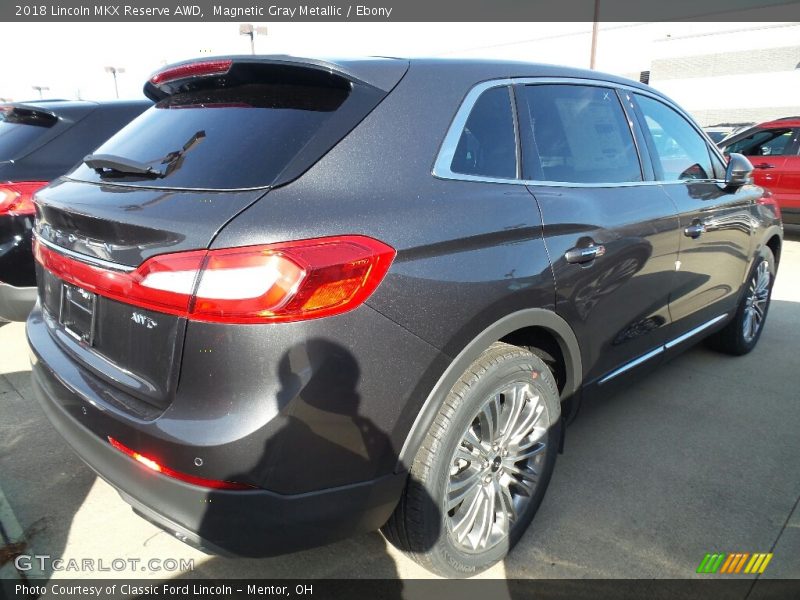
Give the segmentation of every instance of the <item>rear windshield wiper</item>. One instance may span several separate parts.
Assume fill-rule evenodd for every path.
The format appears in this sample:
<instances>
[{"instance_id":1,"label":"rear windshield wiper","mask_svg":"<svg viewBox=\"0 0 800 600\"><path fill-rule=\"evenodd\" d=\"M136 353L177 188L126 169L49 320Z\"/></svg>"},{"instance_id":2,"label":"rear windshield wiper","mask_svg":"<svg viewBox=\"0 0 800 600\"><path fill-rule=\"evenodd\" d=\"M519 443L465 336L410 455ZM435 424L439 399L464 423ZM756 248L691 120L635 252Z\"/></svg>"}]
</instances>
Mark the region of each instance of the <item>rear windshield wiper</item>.
<instances>
[{"instance_id":1,"label":"rear windshield wiper","mask_svg":"<svg viewBox=\"0 0 800 600\"><path fill-rule=\"evenodd\" d=\"M165 176L165 173L145 163L136 160L109 154L93 154L85 157L83 161L86 165L93 169L99 174L107 173L111 172L114 173L135 175L153 178L161 178Z\"/></svg>"},{"instance_id":2,"label":"rear windshield wiper","mask_svg":"<svg viewBox=\"0 0 800 600\"><path fill-rule=\"evenodd\" d=\"M186 154L206 137L205 130L199 130L178 150L170 152L159 161L166 167L161 170L147 163L124 157L108 154L94 154L86 156L82 161L101 175L111 173L127 175L133 175L152 178L165 178L183 165Z\"/></svg>"},{"instance_id":3,"label":"rear windshield wiper","mask_svg":"<svg viewBox=\"0 0 800 600\"><path fill-rule=\"evenodd\" d=\"M161 160L161 164L167 165L162 176L167 176L182 167L187 153L206 138L206 132L203 130L198 131L178 150L170 152Z\"/></svg>"}]
</instances>

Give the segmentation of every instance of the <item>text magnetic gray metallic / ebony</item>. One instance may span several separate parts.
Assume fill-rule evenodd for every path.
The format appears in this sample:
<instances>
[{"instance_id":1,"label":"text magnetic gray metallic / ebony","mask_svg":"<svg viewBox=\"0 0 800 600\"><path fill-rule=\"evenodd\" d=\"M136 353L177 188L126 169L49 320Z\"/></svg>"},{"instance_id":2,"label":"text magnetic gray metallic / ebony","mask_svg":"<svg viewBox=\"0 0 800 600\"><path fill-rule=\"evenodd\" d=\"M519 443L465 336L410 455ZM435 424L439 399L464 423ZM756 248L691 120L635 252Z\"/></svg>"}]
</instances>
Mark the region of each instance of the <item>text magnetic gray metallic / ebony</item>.
<instances>
[{"instance_id":1,"label":"text magnetic gray metallic / ebony","mask_svg":"<svg viewBox=\"0 0 800 600\"><path fill-rule=\"evenodd\" d=\"M69 173L37 195L36 245L39 303L26 324L32 352L34 388L48 417L81 457L141 514L189 543L214 551L256 556L292 551L381 527L387 538L432 571L451 576L475 574L503 558L527 528L543 498L568 421L584 397L608 393L703 338L722 351L744 355L754 347L763 328L782 244L782 226L770 194L750 182L751 164L738 154L727 161L683 110L648 86L596 72L533 64L469 60L383 59L324 61L278 56L203 59L165 67L146 82L145 93L157 103Z\"/></svg>"}]
</instances>

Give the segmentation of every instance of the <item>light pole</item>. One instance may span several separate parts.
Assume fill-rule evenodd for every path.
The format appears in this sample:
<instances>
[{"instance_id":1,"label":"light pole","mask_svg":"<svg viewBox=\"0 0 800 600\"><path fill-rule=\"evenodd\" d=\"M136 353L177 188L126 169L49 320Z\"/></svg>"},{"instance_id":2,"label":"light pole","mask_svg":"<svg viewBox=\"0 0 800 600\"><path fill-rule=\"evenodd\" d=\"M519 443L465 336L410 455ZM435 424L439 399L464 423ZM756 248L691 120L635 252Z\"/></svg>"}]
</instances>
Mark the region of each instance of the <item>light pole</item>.
<instances>
[{"instance_id":1,"label":"light pole","mask_svg":"<svg viewBox=\"0 0 800 600\"><path fill-rule=\"evenodd\" d=\"M599 16L599 0L594 0L593 26L591 43L590 64L590 69L594 70L596 62L596 52L598 32L599 26L598 22Z\"/></svg>"},{"instance_id":2,"label":"light pole","mask_svg":"<svg viewBox=\"0 0 800 600\"><path fill-rule=\"evenodd\" d=\"M48 91L51 89L47 86L32 86L32 89L38 91L40 99L43 99L43 91Z\"/></svg>"},{"instance_id":3,"label":"light pole","mask_svg":"<svg viewBox=\"0 0 800 600\"><path fill-rule=\"evenodd\" d=\"M255 47L254 43L255 35L267 35L267 26L255 26L251 24L240 24L239 29L239 34L249 36L250 40L251 50L251 54L255 55Z\"/></svg>"},{"instance_id":4,"label":"light pole","mask_svg":"<svg viewBox=\"0 0 800 600\"><path fill-rule=\"evenodd\" d=\"M118 100L119 96L117 78L117 74L125 73L125 68L110 66L106 66L105 71L112 74L114 82L115 92L116 97Z\"/></svg>"}]
</instances>

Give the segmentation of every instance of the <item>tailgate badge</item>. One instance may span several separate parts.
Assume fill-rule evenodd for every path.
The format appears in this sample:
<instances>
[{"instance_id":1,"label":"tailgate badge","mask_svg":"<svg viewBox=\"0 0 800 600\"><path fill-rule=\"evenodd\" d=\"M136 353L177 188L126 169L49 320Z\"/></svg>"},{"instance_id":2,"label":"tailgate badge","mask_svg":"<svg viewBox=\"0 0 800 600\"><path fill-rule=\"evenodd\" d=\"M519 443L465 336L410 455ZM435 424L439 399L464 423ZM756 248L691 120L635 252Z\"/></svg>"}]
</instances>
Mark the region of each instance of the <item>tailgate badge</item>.
<instances>
[{"instance_id":1,"label":"tailgate badge","mask_svg":"<svg viewBox=\"0 0 800 600\"><path fill-rule=\"evenodd\" d=\"M154 329L158 324L155 320L143 314L137 312L133 312L132 315L131 320L135 322L136 324L144 326L148 329Z\"/></svg>"}]
</instances>

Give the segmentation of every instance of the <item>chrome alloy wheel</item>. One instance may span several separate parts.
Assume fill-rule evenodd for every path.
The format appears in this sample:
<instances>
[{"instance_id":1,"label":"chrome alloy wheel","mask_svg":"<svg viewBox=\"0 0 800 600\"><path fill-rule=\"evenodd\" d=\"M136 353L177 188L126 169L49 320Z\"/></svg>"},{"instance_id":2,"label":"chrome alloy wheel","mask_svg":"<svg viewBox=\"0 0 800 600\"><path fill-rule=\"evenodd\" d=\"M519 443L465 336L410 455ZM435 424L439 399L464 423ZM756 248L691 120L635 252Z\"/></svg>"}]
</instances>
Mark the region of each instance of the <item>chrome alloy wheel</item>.
<instances>
[{"instance_id":1,"label":"chrome alloy wheel","mask_svg":"<svg viewBox=\"0 0 800 600\"><path fill-rule=\"evenodd\" d=\"M771 278L768 261L763 260L758 267L750 282L744 311L743 328L743 333L744 339L748 344L755 338L763 324L766 313L769 297Z\"/></svg>"},{"instance_id":2,"label":"chrome alloy wheel","mask_svg":"<svg viewBox=\"0 0 800 600\"><path fill-rule=\"evenodd\" d=\"M529 383L514 382L487 399L462 437L452 459L444 509L447 516L447 523L453 542L465 551L473 553L482 552L507 539L512 525L534 495L547 451L547 433L551 423L545 402Z\"/></svg>"}]
</instances>

